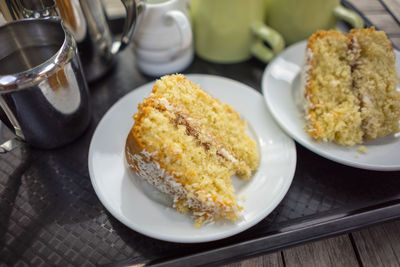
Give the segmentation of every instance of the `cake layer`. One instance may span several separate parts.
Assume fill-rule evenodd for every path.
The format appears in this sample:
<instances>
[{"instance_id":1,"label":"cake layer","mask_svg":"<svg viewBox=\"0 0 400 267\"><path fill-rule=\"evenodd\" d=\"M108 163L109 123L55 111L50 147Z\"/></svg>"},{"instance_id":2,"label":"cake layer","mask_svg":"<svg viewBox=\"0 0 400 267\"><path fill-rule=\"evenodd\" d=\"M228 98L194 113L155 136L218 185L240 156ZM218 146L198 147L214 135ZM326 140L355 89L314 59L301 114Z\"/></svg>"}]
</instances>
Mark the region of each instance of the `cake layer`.
<instances>
[{"instance_id":1,"label":"cake layer","mask_svg":"<svg viewBox=\"0 0 400 267\"><path fill-rule=\"evenodd\" d=\"M308 101L307 108L307 132L314 138L318 140L331 141L344 145L353 145L362 141L361 118L359 110L359 102L357 94L353 89L352 70L350 64L349 48L351 41L348 37L335 31L319 31L309 39L307 50L309 48L307 63L310 65L306 80L306 84L305 97Z\"/></svg>"},{"instance_id":2,"label":"cake layer","mask_svg":"<svg viewBox=\"0 0 400 267\"><path fill-rule=\"evenodd\" d=\"M170 75L157 80L153 89L152 94L160 96L166 99L172 103L175 103L181 106L190 114L201 121L202 125L206 126L210 133L218 139L223 141L225 149L238 160L236 167L236 173L241 177L246 179L250 177L252 172L257 169L259 162L259 158L255 142L246 134L247 128L246 122L240 118L239 114L228 105L222 103L217 99L208 94L197 85L189 80L183 75Z\"/></svg>"}]
</instances>

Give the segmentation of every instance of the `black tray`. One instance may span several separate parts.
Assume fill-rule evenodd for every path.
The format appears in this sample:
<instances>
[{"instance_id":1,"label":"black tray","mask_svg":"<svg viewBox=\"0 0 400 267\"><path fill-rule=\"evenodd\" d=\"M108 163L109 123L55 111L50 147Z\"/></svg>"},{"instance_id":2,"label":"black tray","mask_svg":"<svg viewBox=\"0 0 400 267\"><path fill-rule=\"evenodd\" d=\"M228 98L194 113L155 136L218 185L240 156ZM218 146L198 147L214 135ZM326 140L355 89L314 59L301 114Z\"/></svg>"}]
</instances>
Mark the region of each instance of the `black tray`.
<instances>
[{"instance_id":1,"label":"black tray","mask_svg":"<svg viewBox=\"0 0 400 267\"><path fill-rule=\"evenodd\" d=\"M297 166L293 182L286 196L280 204L269 216L247 231L220 241L198 244L179 244L160 241L142 235L126 227L112 216L100 203L90 183L87 162L89 144L97 123L112 104L135 88L153 79L140 74L134 66L135 59L129 47L118 56L117 63L108 75L90 86L93 109L93 120L86 133L73 143L57 150L47 151L24 147L0 156L0 261L7 265L24 264L37 266L58 265L111 265L140 264L178 265L217 264L252 256L308 241L337 234L400 217L400 172L377 172L358 169L338 164L321 157L296 144L297 152ZM261 78L265 65L255 60L229 65L210 64L197 57L185 73L207 73L232 78L260 90ZM3 127L2 132L6 137L10 134Z\"/></svg>"}]
</instances>

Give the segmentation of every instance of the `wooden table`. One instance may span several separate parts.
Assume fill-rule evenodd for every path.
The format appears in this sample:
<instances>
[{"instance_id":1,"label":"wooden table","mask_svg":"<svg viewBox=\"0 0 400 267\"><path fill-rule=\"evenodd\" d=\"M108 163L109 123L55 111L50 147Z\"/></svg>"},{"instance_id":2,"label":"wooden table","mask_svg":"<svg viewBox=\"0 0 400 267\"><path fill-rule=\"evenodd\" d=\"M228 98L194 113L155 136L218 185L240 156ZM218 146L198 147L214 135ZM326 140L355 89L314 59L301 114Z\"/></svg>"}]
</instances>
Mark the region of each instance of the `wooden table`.
<instances>
[{"instance_id":1,"label":"wooden table","mask_svg":"<svg viewBox=\"0 0 400 267\"><path fill-rule=\"evenodd\" d=\"M278 252L241 261L225 266L284 266L288 267L295 266L390 266L400 266L400 221L396 221L372 227L331 238L322 240L283 250ZM360 11L366 20L374 25L379 29L385 31L395 46L400 49L400 0L347 0L349 4Z\"/></svg>"},{"instance_id":2,"label":"wooden table","mask_svg":"<svg viewBox=\"0 0 400 267\"><path fill-rule=\"evenodd\" d=\"M248 266L269 266L290 267L305 266L309 267L316 266L363 266L367 267L384 266L400 266L400 220L379 225L335 237L318 241L295 247L282 250L274 253L252 258L227 265L231 267Z\"/></svg>"}]
</instances>

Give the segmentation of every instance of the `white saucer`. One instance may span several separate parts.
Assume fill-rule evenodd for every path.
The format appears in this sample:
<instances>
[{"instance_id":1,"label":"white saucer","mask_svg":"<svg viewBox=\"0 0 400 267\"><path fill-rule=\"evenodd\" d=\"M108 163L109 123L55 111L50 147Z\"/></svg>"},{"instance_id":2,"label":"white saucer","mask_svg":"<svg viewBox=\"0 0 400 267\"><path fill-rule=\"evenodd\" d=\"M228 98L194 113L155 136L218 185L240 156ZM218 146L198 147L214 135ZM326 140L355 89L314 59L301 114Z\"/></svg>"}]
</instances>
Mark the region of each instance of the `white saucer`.
<instances>
[{"instance_id":1,"label":"white saucer","mask_svg":"<svg viewBox=\"0 0 400 267\"><path fill-rule=\"evenodd\" d=\"M367 148L367 153L361 153L356 150L360 146L349 147L345 147L337 145L333 143L316 142L305 132L303 127L305 123L301 105L299 105L300 93L301 89L300 74L305 55L306 41L302 41L289 47L274 59L267 67L263 75L262 84L263 94L269 109L275 119L285 131L299 143L310 150L326 158L346 165L364 169L388 171L400 170L400 134L393 135L366 142L363 145ZM400 53L396 50L396 66L399 71L400 68Z\"/></svg>"},{"instance_id":2,"label":"white saucer","mask_svg":"<svg viewBox=\"0 0 400 267\"><path fill-rule=\"evenodd\" d=\"M249 87L236 81L225 78L207 75L187 75L188 78L222 101L233 106L248 123L250 133L258 143L258 147L261 155L259 168L250 181L245 182L236 177L232 178L239 202L244 208L241 219L234 223L206 225L200 228L194 228L194 222L188 214L181 214L168 206L168 202L163 195L145 183L125 166L124 149L126 137L133 124L132 116L137 110L137 104L147 97L152 88L154 81L135 89L114 104L101 120L92 138L89 153L89 172L93 186L100 200L110 213L127 226L140 233L158 239L167 241L189 243L210 241L224 238L241 232L256 224L268 215L280 202L286 193L292 181L296 164L296 152L293 140L281 131L269 113L261 94Z\"/></svg>"}]
</instances>

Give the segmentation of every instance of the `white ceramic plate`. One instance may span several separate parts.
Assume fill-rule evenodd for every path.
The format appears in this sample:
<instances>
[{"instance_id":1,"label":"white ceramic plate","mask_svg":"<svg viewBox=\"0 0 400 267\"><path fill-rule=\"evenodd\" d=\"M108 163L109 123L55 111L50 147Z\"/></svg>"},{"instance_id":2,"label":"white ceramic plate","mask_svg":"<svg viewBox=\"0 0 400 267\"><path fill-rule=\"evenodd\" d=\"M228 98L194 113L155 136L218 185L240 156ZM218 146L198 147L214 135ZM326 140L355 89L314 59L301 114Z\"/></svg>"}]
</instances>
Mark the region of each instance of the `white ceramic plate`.
<instances>
[{"instance_id":1,"label":"white ceramic plate","mask_svg":"<svg viewBox=\"0 0 400 267\"><path fill-rule=\"evenodd\" d=\"M400 147L400 134L393 135L365 142L367 153L359 153L356 149L360 146L348 147L339 146L333 143L315 142L304 130L303 126L305 122L301 105L299 103L301 88L300 76L301 68L304 61L306 42L304 41L289 47L285 50L270 63L263 74L262 85L263 94L269 109L275 119L286 132L298 142L310 150L328 159L347 165L365 169L387 171L400 170L400 159L399 155ZM396 51L396 66L400 71L400 53Z\"/></svg>"},{"instance_id":2,"label":"white ceramic plate","mask_svg":"<svg viewBox=\"0 0 400 267\"><path fill-rule=\"evenodd\" d=\"M237 110L248 123L251 135L257 140L260 153L260 167L249 182L245 182L236 177L232 177L234 186L240 203L244 208L241 219L234 223L206 225L200 228L194 228L194 222L189 215L180 213L169 207L168 200L163 195L144 182L126 167L124 152L125 141L128 133L133 124L132 116L137 110L137 104L147 97L154 83L152 82L135 89L112 106L99 123L91 141L88 160L90 177L94 188L103 205L119 220L132 229L143 234L160 240L189 243L211 241L227 237L243 231L256 224L270 213L279 203L286 193L290 185L294 174L296 162L296 154L294 142L277 126L268 111L261 94L249 87L236 81L220 77L205 75L187 75L188 78L222 101L231 105Z\"/></svg>"}]
</instances>

